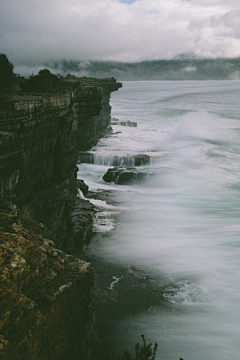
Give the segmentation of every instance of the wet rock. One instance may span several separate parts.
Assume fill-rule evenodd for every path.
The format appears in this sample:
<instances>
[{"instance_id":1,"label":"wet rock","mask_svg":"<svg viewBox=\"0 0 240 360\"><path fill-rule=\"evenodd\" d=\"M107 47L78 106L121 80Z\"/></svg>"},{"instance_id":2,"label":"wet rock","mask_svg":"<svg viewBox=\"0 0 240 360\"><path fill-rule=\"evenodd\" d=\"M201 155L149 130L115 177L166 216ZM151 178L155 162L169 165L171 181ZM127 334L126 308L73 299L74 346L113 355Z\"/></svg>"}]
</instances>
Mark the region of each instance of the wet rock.
<instances>
[{"instance_id":1,"label":"wet rock","mask_svg":"<svg viewBox=\"0 0 240 360\"><path fill-rule=\"evenodd\" d=\"M83 180L79 179L77 181L77 185L78 187L82 192L84 196L86 196L89 190L89 187L88 186Z\"/></svg>"},{"instance_id":2,"label":"wet rock","mask_svg":"<svg viewBox=\"0 0 240 360\"><path fill-rule=\"evenodd\" d=\"M150 158L148 155L144 155L138 154L140 155L124 156L115 156L103 154L104 155L98 154L93 153L95 152L79 152L79 157L78 162L80 163L84 163L100 165L108 166L121 167L125 166L126 167L142 166L145 165L150 164Z\"/></svg>"},{"instance_id":3,"label":"wet rock","mask_svg":"<svg viewBox=\"0 0 240 360\"><path fill-rule=\"evenodd\" d=\"M116 184L122 185L126 184L127 185L135 183L139 183L148 177L148 173L141 172L135 168L123 168L116 167L108 169L107 173L103 176L103 180L110 183L110 182L114 182Z\"/></svg>"},{"instance_id":4,"label":"wet rock","mask_svg":"<svg viewBox=\"0 0 240 360\"><path fill-rule=\"evenodd\" d=\"M127 122L123 121L119 121L115 122L117 121L112 121L111 124L112 125L129 126L127 127L137 127L137 122L125 121Z\"/></svg>"},{"instance_id":5,"label":"wet rock","mask_svg":"<svg viewBox=\"0 0 240 360\"><path fill-rule=\"evenodd\" d=\"M95 212L95 207L87 200L77 198L75 202L75 206L69 217L70 223L72 230L72 245L70 239L68 240L67 245L66 252L70 252L69 246L72 246L71 253L78 253L82 248L84 244L88 243L91 238L92 232L92 225Z\"/></svg>"},{"instance_id":6,"label":"wet rock","mask_svg":"<svg viewBox=\"0 0 240 360\"><path fill-rule=\"evenodd\" d=\"M135 166L141 166L146 165L150 163L150 157L147 155L136 155L134 156L133 156L135 164Z\"/></svg>"}]
</instances>

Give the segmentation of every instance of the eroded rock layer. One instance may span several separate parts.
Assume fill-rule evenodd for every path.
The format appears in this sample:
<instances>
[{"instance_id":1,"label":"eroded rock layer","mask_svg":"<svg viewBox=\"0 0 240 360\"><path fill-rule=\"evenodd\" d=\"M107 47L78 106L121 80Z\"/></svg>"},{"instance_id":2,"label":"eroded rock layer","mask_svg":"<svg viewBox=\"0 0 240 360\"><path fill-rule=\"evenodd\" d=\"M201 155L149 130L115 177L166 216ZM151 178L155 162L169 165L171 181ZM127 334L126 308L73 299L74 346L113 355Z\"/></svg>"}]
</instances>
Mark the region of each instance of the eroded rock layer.
<instances>
[{"instance_id":1,"label":"eroded rock layer","mask_svg":"<svg viewBox=\"0 0 240 360\"><path fill-rule=\"evenodd\" d=\"M45 224L45 235L55 241L57 246L63 249L69 248L70 238L73 238L71 247L74 251L74 234L71 226L70 215L74 208L77 191L76 179L78 151L91 146L108 130L110 121L110 108L109 101L110 93L118 89L121 85L112 79L102 80L85 79L85 81L75 80L66 83L66 92L61 94L43 95L20 95L12 97L5 103L5 108L0 112L1 162L0 166L1 176L1 208L8 206L14 190L16 196L14 201L20 210L25 209L31 217Z\"/></svg>"},{"instance_id":2,"label":"eroded rock layer","mask_svg":"<svg viewBox=\"0 0 240 360\"><path fill-rule=\"evenodd\" d=\"M93 145L109 128L110 116L109 95L122 86L113 79L99 80L83 79L74 81L66 81L64 92L52 94L22 94L9 96L0 110L0 284L1 288L0 299L0 358L6 360L48 360L85 359L92 332L92 311L90 295L94 274L90 264L64 252L77 254L84 242L89 240L91 236L92 217L95 209L89 202L78 197L78 186L82 185L77 182L77 169L78 150L83 150Z\"/></svg>"}]
</instances>

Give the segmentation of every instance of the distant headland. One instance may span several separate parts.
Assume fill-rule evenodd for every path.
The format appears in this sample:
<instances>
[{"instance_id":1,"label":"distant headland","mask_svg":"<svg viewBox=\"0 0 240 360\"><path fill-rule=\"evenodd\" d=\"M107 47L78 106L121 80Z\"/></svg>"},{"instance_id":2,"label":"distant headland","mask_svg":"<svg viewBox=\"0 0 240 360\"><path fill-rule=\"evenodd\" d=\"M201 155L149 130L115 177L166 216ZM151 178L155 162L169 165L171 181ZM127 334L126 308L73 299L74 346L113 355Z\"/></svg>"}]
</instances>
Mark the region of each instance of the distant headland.
<instances>
[{"instance_id":1,"label":"distant headland","mask_svg":"<svg viewBox=\"0 0 240 360\"><path fill-rule=\"evenodd\" d=\"M95 77L99 78L114 77L122 81L133 80L190 80L235 80L240 79L240 58L197 58L193 56L182 55L170 60L161 59L130 63L121 62L99 61L63 61L47 64L51 71L56 73L60 72L65 76L69 73L79 76Z\"/></svg>"}]
</instances>

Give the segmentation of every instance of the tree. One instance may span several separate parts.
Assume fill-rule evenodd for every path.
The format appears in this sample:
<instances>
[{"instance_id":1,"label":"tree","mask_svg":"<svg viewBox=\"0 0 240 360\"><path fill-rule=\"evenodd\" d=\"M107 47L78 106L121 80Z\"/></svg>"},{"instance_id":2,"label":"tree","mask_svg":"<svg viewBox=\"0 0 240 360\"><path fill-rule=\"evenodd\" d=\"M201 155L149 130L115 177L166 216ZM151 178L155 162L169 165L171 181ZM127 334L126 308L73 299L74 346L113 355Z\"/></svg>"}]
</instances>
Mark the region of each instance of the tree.
<instances>
[{"instance_id":1,"label":"tree","mask_svg":"<svg viewBox=\"0 0 240 360\"><path fill-rule=\"evenodd\" d=\"M12 86L13 74L13 65L8 59L6 55L1 53L0 56L0 95L5 93L11 91Z\"/></svg>"},{"instance_id":2,"label":"tree","mask_svg":"<svg viewBox=\"0 0 240 360\"><path fill-rule=\"evenodd\" d=\"M21 89L26 92L52 92L61 88L61 81L58 76L51 73L49 69L43 69L39 71L37 75L31 75L29 79L27 79L22 83L20 85Z\"/></svg>"}]
</instances>

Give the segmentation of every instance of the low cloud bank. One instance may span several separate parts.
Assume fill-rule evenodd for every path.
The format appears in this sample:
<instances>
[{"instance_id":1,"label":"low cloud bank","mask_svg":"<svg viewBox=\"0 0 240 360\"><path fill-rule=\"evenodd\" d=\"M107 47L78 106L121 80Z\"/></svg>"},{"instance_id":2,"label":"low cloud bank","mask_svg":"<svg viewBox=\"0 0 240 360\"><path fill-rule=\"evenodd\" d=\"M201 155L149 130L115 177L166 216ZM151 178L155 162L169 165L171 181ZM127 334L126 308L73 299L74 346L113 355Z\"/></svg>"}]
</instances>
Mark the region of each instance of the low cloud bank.
<instances>
[{"instance_id":1,"label":"low cloud bank","mask_svg":"<svg viewBox=\"0 0 240 360\"><path fill-rule=\"evenodd\" d=\"M8 0L0 3L0 51L6 54L13 63L18 72L25 74L30 70L41 68L47 62L54 63L61 59L68 61L87 61L92 60L133 62L154 59L171 59L182 53L192 53L199 58L232 58L240 56L240 2L236 0L196 0L192 1L180 0L139 0L126 3L121 1L111 0L53 0L32 1L26 0Z\"/></svg>"},{"instance_id":2,"label":"low cloud bank","mask_svg":"<svg viewBox=\"0 0 240 360\"><path fill-rule=\"evenodd\" d=\"M69 74L79 77L85 76L102 78L109 77L114 77L120 80L210 80L208 79L217 80L236 80L240 79L240 58L232 59L197 59L194 55L191 59L188 55L188 58L182 57L170 60L164 60L146 61L138 63L131 63L95 61L72 61L48 62L43 65L52 71L51 72L65 76ZM27 67L20 70L28 72L31 69ZM40 69L36 68L36 73Z\"/></svg>"}]
</instances>

